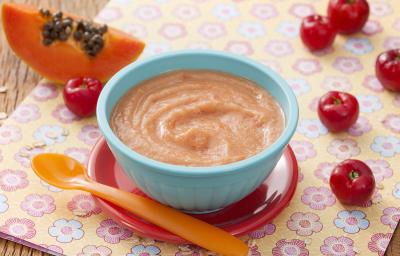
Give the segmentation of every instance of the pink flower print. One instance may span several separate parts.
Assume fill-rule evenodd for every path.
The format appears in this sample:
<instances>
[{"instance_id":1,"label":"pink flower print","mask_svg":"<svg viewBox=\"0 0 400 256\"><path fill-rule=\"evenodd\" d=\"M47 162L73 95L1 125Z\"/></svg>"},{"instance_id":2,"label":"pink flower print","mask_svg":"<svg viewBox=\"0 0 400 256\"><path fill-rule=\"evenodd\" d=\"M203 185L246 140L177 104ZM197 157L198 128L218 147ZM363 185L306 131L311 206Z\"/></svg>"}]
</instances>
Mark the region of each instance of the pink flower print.
<instances>
[{"instance_id":1,"label":"pink flower print","mask_svg":"<svg viewBox=\"0 0 400 256\"><path fill-rule=\"evenodd\" d=\"M304 236L309 236L313 234L313 233L317 233L321 231L323 227L319 216L313 213L307 212L308 213L295 212L295 213L291 215L289 221L287 222L287 226L290 230L295 231L297 235Z\"/></svg>"},{"instance_id":2,"label":"pink flower print","mask_svg":"<svg viewBox=\"0 0 400 256\"><path fill-rule=\"evenodd\" d=\"M382 32L383 30L383 28L378 20L368 20L362 29L362 33L366 35L371 36Z\"/></svg>"},{"instance_id":3,"label":"pink flower print","mask_svg":"<svg viewBox=\"0 0 400 256\"><path fill-rule=\"evenodd\" d=\"M269 68L278 73L282 70L281 69L279 62L272 60L261 60L260 62Z\"/></svg>"},{"instance_id":4,"label":"pink flower print","mask_svg":"<svg viewBox=\"0 0 400 256\"><path fill-rule=\"evenodd\" d=\"M31 95L37 101L45 101L56 98L58 95L58 90L57 86L51 83L40 83L34 88Z\"/></svg>"},{"instance_id":5,"label":"pink flower print","mask_svg":"<svg viewBox=\"0 0 400 256\"><path fill-rule=\"evenodd\" d=\"M162 26L159 31L160 35L161 35L167 39L172 40L184 37L187 34L185 26L181 24L175 23L167 23Z\"/></svg>"},{"instance_id":6,"label":"pink flower print","mask_svg":"<svg viewBox=\"0 0 400 256\"><path fill-rule=\"evenodd\" d=\"M377 78L375 77L377 76L369 75L365 77L363 82L362 85L367 88L374 92L383 92L384 90L383 86L381 84Z\"/></svg>"},{"instance_id":7,"label":"pink flower print","mask_svg":"<svg viewBox=\"0 0 400 256\"><path fill-rule=\"evenodd\" d=\"M296 78L298 79L288 79L286 80L289 85L297 96L299 96L306 93L311 90L311 87L307 80L300 78Z\"/></svg>"},{"instance_id":8,"label":"pink flower print","mask_svg":"<svg viewBox=\"0 0 400 256\"><path fill-rule=\"evenodd\" d=\"M304 174L301 172L299 172L298 177L298 183L302 182L304 179Z\"/></svg>"},{"instance_id":9,"label":"pink flower print","mask_svg":"<svg viewBox=\"0 0 400 256\"><path fill-rule=\"evenodd\" d=\"M63 104L60 104L53 110L52 115L52 116L61 122L67 124L80 119L80 118L73 113Z\"/></svg>"},{"instance_id":10,"label":"pink flower print","mask_svg":"<svg viewBox=\"0 0 400 256\"><path fill-rule=\"evenodd\" d=\"M224 21L230 20L238 16L239 16L239 12L235 4L224 4L220 3L222 4L218 4L213 8L212 12L214 16Z\"/></svg>"},{"instance_id":11,"label":"pink flower print","mask_svg":"<svg viewBox=\"0 0 400 256\"><path fill-rule=\"evenodd\" d=\"M386 16L392 13L392 11L393 11L391 7L388 3L380 1L381 2L372 2L368 5L370 5L370 13L375 16L381 17L382 16Z\"/></svg>"},{"instance_id":12,"label":"pink flower print","mask_svg":"<svg viewBox=\"0 0 400 256\"><path fill-rule=\"evenodd\" d=\"M283 41L273 40L275 41L271 41L266 45L265 50L270 54L274 56L279 57L285 56L290 54L293 53L293 49L291 45L288 41Z\"/></svg>"},{"instance_id":13,"label":"pink flower print","mask_svg":"<svg viewBox=\"0 0 400 256\"><path fill-rule=\"evenodd\" d=\"M94 145L98 140L101 136L101 133L97 126L93 125L87 125L83 126L78 136L78 138L86 144L89 145Z\"/></svg>"},{"instance_id":14,"label":"pink flower print","mask_svg":"<svg viewBox=\"0 0 400 256\"><path fill-rule=\"evenodd\" d=\"M156 6L150 5L142 5L135 10L135 16L145 21L148 21L157 19L161 17L161 13L160 9Z\"/></svg>"},{"instance_id":15,"label":"pink flower print","mask_svg":"<svg viewBox=\"0 0 400 256\"><path fill-rule=\"evenodd\" d=\"M219 23L203 23L199 29L199 33L204 37L208 39L215 39L224 36L226 33L225 27L223 24Z\"/></svg>"},{"instance_id":16,"label":"pink flower print","mask_svg":"<svg viewBox=\"0 0 400 256\"><path fill-rule=\"evenodd\" d=\"M280 23L278 26L277 31L282 35L289 38L296 38L299 34L300 22L296 21L287 21Z\"/></svg>"},{"instance_id":17,"label":"pink flower print","mask_svg":"<svg viewBox=\"0 0 400 256\"><path fill-rule=\"evenodd\" d=\"M315 157L317 154L313 146L313 144L307 141L302 141L294 140L290 142L290 146L291 146L296 156L296 159L301 162L311 158Z\"/></svg>"},{"instance_id":18,"label":"pink flower print","mask_svg":"<svg viewBox=\"0 0 400 256\"><path fill-rule=\"evenodd\" d=\"M350 158L359 155L361 151L362 150L358 147L357 142L351 139L336 139L332 141L331 140L330 144L327 149L328 153L329 153L337 158L342 160Z\"/></svg>"},{"instance_id":19,"label":"pink flower print","mask_svg":"<svg viewBox=\"0 0 400 256\"><path fill-rule=\"evenodd\" d=\"M271 235L275 232L276 228L277 227L273 224L268 224L264 226L250 233L249 232L249 237L253 239L259 239L264 237L267 235Z\"/></svg>"},{"instance_id":20,"label":"pink flower print","mask_svg":"<svg viewBox=\"0 0 400 256\"><path fill-rule=\"evenodd\" d=\"M392 157L399 153L400 153L400 139L396 137L392 136L378 136L374 138L374 141L372 145L371 143L371 149L375 152L380 153L381 156L386 157Z\"/></svg>"},{"instance_id":21,"label":"pink flower print","mask_svg":"<svg viewBox=\"0 0 400 256\"><path fill-rule=\"evenodd\" d=\"M367 113L371 113L379 110L383 107L379 97L378 97L374 95L358 95L356 97L359 103L360 111L361 112Z\"/></svg>"},{"instance_id":22,"label":"pink flower print","mask_svg":"<svg viewBox=\"0 0 400 256\"><path fill-rule=\"evenodd\" d=\"M2 232L18 238L24 240L33 238L36 235L35 224L33 221L25 218L11 218L7 220L6 220L5 224L0 227L0 232Z\"/></svg>"},{"instance_id":23,"label":"pink flower print","mask_svg":"<svg viewBox=\"0 0 400 256\"><path fill-rule=\"evenodd\" d=\"M400 93L399 95L395 95L394 99L393 100L393 105L396 107L400 107Z\"/></svg>"},{"instance_id":24,"label":"pink flower print","mask_svg":"<svg viewBox=\"0 0 400 256\"><path fill-rule=\"evenodd\" d=\"M368 160L364 162L371 168L375 178L375 180L377 183L382 182L385 178L389 178L392 177L393 173L393 171L390 167L390 165L386 160L382 160L378 159L380 160Z\"/></svg>"},{"instance_id":25,"label":"pink flower print","mask_svg":"<svg viewBox=\"0 0 400 256\"><path fill-rule=\"evenodd\" d=\"M352 86L349 80L345 77L331 76L329 76L325 78L322 83L322 87L326 90L330 91L334 90L339 91L350 91L352 87Z\"/></svg>"},{"instance_id":26,"label":"pink flower print","mask_svg":"<svg viewBox=\"0 0 400 256\"><path fill-rule=\"evenodd\" d=\"M174 15L178 18L185 21L190 21L200 16L200 12L198 8L195 6L190 5L186 5L182 4L183 5L179 5L173 12Z\"/></svg>"},{"instance_id":27,"label":"pink flower print","mask_svg":"<svg viewBox=\"0 0 400 256\"><path fill-rule=\"evenodd\" d=\"M382 224L390 226L390 228L394 230L399 222L400 220L400 208L390 207L383 209L383 216L382 214L380 221L381 219Z\"/></svg>"},{"instance_id":28,"label":"pink flower print","mask_svg":"<svg viewBox=\"0 0 400 256\"><path fill-rule=\"evenodd\" d=\"M381 233L377 233L373 235L372 234L371 240L368 244L368 248L370 251L375 253L379 255L377 256L384 256L386 250L392 237L392 233L387 233L385 234Z\"/></svg>"},{"instance_id":29,"label":"pink flower print","mask_svg":"<svg viewBox=\"0 0 400 256\"><path fill-rule=\"evenodd\" d=\"M50 236L55 237L58 242L63 243L70 243L74 240L80 240L84 236L84 232L82 229L82 223L76 220L59 219L54 222L52 226L49 227L48 232Z\"/></svg>"},{"instance_id":30,"label":"pink flower print","mask_svg":"<svg viewBox=\"0 0 400 256\"><path fill-rule=\"evenodd\" d=\"M157 43L153 42L149 42L151 43L148 43L144 50L143 55L146 56L151 56L156 55L169 51L171 48L170 44L158 42Z\"/></svg>"},{"instance_id":31,"label":"pink flower print","mask_svg":"<svg viewBox=\"0 0 400 256\"><path fill-rule=\"evenodd\" d=\"M116 7L106 7L99 12L97 16L97 19L104 23L108 23L114 21L118 19L122 16L120 9Z\"/></svg>"},{"instance_id":32,"label":"pink flower print","mask_svg":"<svg viewBox=\"0 0 400 256\"><path fill-rule=\"evenodd\" d=\"M14 156L14 159L18 162L24 167L28 168L31 167L31 161L33 157L41 153L44 153L45 151L43 148L35 147L31 149L27 149L26 147L22 147Z\"/></svg>"},{"instance_id":33,"label":"pink flower print","mask_svg":"<svg viewBox=\"0 0 400 256\"><path fill-rule=\"evenodd\" d=\"M384 48L389 49L387 50L394 49L400 48L400 37L389 37L385 39L384 44Z\"/></svg>"},{"instance_id":34,"label":"pink flower print","mask_svg":"<svg viewBox=\"0 0 400 256\"><path fill-rule=\"evenodd\" d=\"M394 29L400 31L400 19L398 19L394 22L393 27Z\"/></svg>"},{"instance_id":35,"label":"pink flower print","mask_svg":"<svg viewBox=\"0 0 400 256\"><path fill-rule=\"evenodd\" d=\"M239 55L250 55L253 53L253 49L250 43L246 41L229 41L226 46L225 49L226 51Z\"/></svg>"},{"instance_id":36,"label":"pink flower print","mask_svg":"<svg viewBox=\"0 0 400 256\"><path fill-rule=\"evenodd\" d=\"M39 244L40 247L47 249L48 254L49 253L52 253L57 252L55 253L63 254L63 249L60 247L56 245L51 245Z\"/></svg>"},{"instance_id":37,"label":"pink flower print","mask_svg":"<svg viewBox=\"0 0 400 256\"><path fill-rule=\"evenodd\" d=\"M132 236L132 232L130 230L120 227L117 223L110 219L108 219L102 221L96 231L97 236L104 239L104 241L113 244L119 243L121 239L122 240L125 240Z\"/></svg>"},{"instance_id":38,"label":"pink flower print","mask_svg":"<svg viewBox=\"0 0 400 256\"><path fill-rule=\"evenodd\" d=\"M344 49L345 49L350 52L357 55L361 55L366 54L372 51L373 51L373 46L369 40L370 39L364 38L349 38L344 45Z\"/></svg>"},{"instance_id":39,"label":"pink flower print","mask_svg":"<svg viewBox=\"0 0 400 256\"><path fill-rule=\"evenodd\" d=\"M309 187L304 190L302 197L301 195L301 198L302 202L307 205L312 209L317 210L324 210L326 207L334 205L336 201L335 197L332 193L331 190L325 187Z\"/></svg>"},{"instance_id":40,"label":"pink flower print","mask_svg":"<svg viewBox=\"0 0 400 256\"><path fill-rule=\"evenodd\" d=\"M80 217L89 217L92 215L96 215L100 213L102 209L98 206L97 206L92 196L87 194L78 194L73 197L71 201L67 203L67 208L76 215Z\"/></svg>"},{"instance_id":41,"label":"pink flower print","mask_svg":"<svg viewBox=\"0 0 400 256\"><path fill-rule=\"evenodd\" d=\"M1 171L0 174L0 189L4 191L11 192L16 191L16 190L25 188L28 186L29 182L27 179L27 175L24 171L18 170L4 169L6 170Z\"/></svg>"},{"instance_id":42,"label":"pink flower print","mask_svg":"<svg viewBox=\"0 0 400 256\"><path fill-rule=\"evenodd\" d=\"M95 255L98 256L111 256L112 252L113 251L109 248L105 246L88 245L84 247L83 247L82 251L76 256L93 256Z\"/></svg>"},{"instance_id":43,"label":"pink flower print","mask_svg":"<svg viewBox=\"0 0 400 256\"><path fill-rule=\"evenodd\" d=\"M270 4L254 4L251 9L250 13L254 16L262 20L265 20L273 18L277 16L278 14L278 13L274 6Z\"/></svg>"},{"instance_id":44,"label":"pink flower print","mask_svg":"<svg viewBox=\"0 0 400 256\"><path fill-rule=\"evenodd\" d=\"M294 70L304 75L311 75L322 71L322 68L319 62L319 61L311 59L298 59L293 66L292 66Z\"/></svg>"},{"instance_id":45,"label":"pink flower print","mask_svg":"<svg viewBox=\"0 0 400 256\"><path fill-rule=\"evenodd\" d=\"M200 50L210 49L211 47L208 42L202 42L198 41L200 42L189 42L187 46L188 49L202 49Z\"/></svg>"},{"instance_id":46,"label":"pink flower print","mask_svg":"<svg viewBox=\"0 0 400 256\"><path fill-rule=\"evenodd\" d=\"M354 244L353 240L347 237L341 236L340 237L330 236L331 237L327 237L324 241L324 243L320 248L320 250L323 255L332 256L354 256L357 254L354 250Z\"/></svg>"},{"instance_id":47,"label":"pink flower print","mask_svg":"<svg viewBox=\"0 0 400 256\"><path fill-rule=\"evenodd\" d=\"M315 10L313 6L308 4L293 4L288 12L298 18L303 18L307 16L311 15L315 13Z\"/></svg>"},{"instance_id":48,"label":"pink flower print","mask_svg":"<svg viewBox=\"0 0 400 256\"><path fill-rule=\"evenodd\" d=\"M125 32L137 38L143 39L143 38L147 37L147 31L145 26L141 24L125 24L122 28L124 32Z\"/></svg>"},{"instance_id":49,"label":"pink flower print","mask_svg":"<svg viewBox=\"0 0 400 256\"><path fill-rule=\"evenodd\" d=\"M272 255L275 256L289 255L294 256L307 256L309 255L309 251L307 250L305 242L297 239L288 240L284 239L282 239L277 242L275 246L272 250Z\"/></svg>"},{"instance_id":50,"label":"pink flower print","mask_svg":"<svg viewBox=\"0 0 400 256\"><path fill-rule=\"evenodd\" d=\"M314 97L310 102L308 106L308 109L314 112L318 111L317 110L319 99L319 97Z\"/></svg>"},{"instance_id":51,"label":"pink flower print","mask_svg":"<svg viewBox=\"0 0 400 256\"><path fill-rule=\"evenodd\" d=\"M20 123L27 123L33 121L34 121L40 118L41 114L38 106L34 104L22 104L12 113L11 118Z\"/></svg>"},{"instance_id":52,"label":"pink flower print","mask_svg":"<svg viewBox=\"0 0 400 256\"><path fill-rule=\"evenodd\" d=\"M249 248L249 251L248 256L262 256L260 252L258 250L258 246L256 245L252 246Z\"/></svg>"},{"instance_id":53,"label":"pink flower print","mask_svg":"<svg viewBox=\"0 0 400 256\"><path fill-rule=\"evenodd\" d=\"M389 129L393 132L398 133L400 133L400 115L390 114L386 116L382 122L383 126L388 129Z\"/></svg>"},{"instance_id":54,"label":"pink flower print","mask_svg":"<svg viewBox=\"0 0 400 256\"><path fill-rule=\"evenodd\" d=\"M359 59L358 58L348 57L337 57L334 62L333 65L334 68L346 74L350 74L354 73L363 69L363 67Z\"/></svg>"},{"instance_id":55,"label":"pink flower print","mask_svg":"<svg viewBox=\"0 0 400 256\"><path fill-rule=\"evenodd\" d=\"M261 37L265 35L265 30L264 25L258 22L241 22L238 28L238 33L242 35L244 37L250 39L255 39Z\"/></svg>"},{"instance_id":56,"label":"pink flower print","mask_svg":"<svg viewBox=\"0 0 400 256\"><path fill-rule=\"evenodd\" d=\"M355 124L354 124L348 129L348 133L353 136L360 136L372 130L372 127L367 118L363 117L364 116L359 116Z\"/></svg>"},{"instance_id":57,"label":"pink flower print","mask_svg":"<svg viewBox=\"0 0 400 256\"><path fill-rule=\"evenodd\" d=\"M329 184L329 180L332 172L335 167L336 167L337 163L323 162L318 165L316 170L314 171L314 175L325 183Z\"/></svg>"},{"instance_id":58,"label":"pink flower print","mask_svg":"<svg viewBox=\"0 0 400 256\"><path fill-rule=\"evenodd\" d=\"M55 211L56 207L54 203L54 199L50 196L49 195L29 194L31 195L26 196L23 202L21 202L21 208L30 215L34 217L41 217L45 214L49 214Z\"/></svg>"},{"instance_id":59,"label":"pink flower print","mask_svg":"<svg viewBox=\"0 0 400 256\"><path fill-rule=\"evenodd\" d=\"M300 122L300 123L297 128L297 132L309 138L316 138L320 136L326 135L328 132L327 128L323 126L321 122L317 119L305 119Z\"/></svg>"},{"instance_id":60,"label":"pink flower print","mask_svg":"<svg viewBox=\"0 0 400 256\"><path fill-rule=\"evenodd\" d=\"M5 125L0 126L0 145L4 145L21 140L22 138L22 136L20 128L17 126L12 125L8 125L4 124Z\"/></svg>"},{"instance_id":61,"label":"pink flower print","mask_svg":"<svg viewBox=\"0 0 400 256\"><path fill-rule=\"evenodd\" d=\"M67 148L64 152L64 154L71 157L75 159L81 163L85 165L87 165L89 159L90 151L90 150L86 148L82 148L70 147L72 148Z\"/></svg>"}]
</instances>

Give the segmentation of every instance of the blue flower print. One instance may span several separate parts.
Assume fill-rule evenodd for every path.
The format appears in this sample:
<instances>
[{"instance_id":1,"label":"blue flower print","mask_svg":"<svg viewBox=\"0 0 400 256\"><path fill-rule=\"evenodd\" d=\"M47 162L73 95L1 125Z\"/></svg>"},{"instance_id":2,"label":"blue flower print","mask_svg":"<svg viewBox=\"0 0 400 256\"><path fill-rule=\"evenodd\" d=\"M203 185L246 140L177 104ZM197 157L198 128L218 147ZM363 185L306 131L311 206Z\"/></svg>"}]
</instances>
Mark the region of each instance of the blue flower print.
<instances>
[{"instance_id":1,"label":"blue flower print","mask_svg":"<svg viewBox=\"0 0 400 256\"><path fill-rule=\"evenodd\" d=\"M56 240L61 243L69 243L73 241L73 240L77 240L81 239L84 235L84 231L80 228L82 228L82 223L76 220L58 219L53 224L48 230L49 235L53 237L56 237Z\"/></svg>"},{"instance_id":2,"label":"blue flower print","mask_svg":"<svg viewBox=\"0 0 400 256\"><path fill-rule=\"evenodd\" d=\"M382 108L382 104L379 98L379 97L372 95L360 95L356 97L359 103L360 111L366 113L371 113L381 109Z\"/></svg>"},{"instance_id":3,"label":"blue flower print","mask_svg":"<svg viewBox=\"0 0 400 256\"><path fill-rule=\"evenodd\" d=\"M335 226L341 229L343 229L344 232L352 234L358 233L360 230L364 230L368 228L369 226L369 221L365 218L366 216L364 212L358 210L350 211L349 211L344 210L339 212L337 216L339 217L334 220L334 222Z\"/></svg>"},{"instance_id":4,"label":"blue flower print","mask_svg":"<svg viewBox=\"0 0 400 256\"><path fill-rule=\"evenodd\" d=\"M159 256L161 251L160 250L158 247L151 245L147 246L143 245L137 245L131 248L131 253L130 253L125 256L140 256L144 255L149 256Z\"/></svg>"},{"instance_id":5,"label":"blue flower print","mask_svg":"<svg viewBox=\"0 0 400 256\"><path fill-rule=\"evenodd\" d=\"M7 200L8 200L6 196L2 194L0 194L0 214L6 212L8 210L9 206L7 202Z\"/></svg>"},{"instance_id":6,"label":"blue flower print","mask_svg":"<svg viewBox=\"0 0 400 256\"><path fill-rule=\"evenodd\" d=\"M66 140L64 139L66 138L64 129L60 126L54 125L44 125L40 127L34 132L33 136L36 140L44 142L47 145L52 145L56 143L61 143Z\"/></svg>"},{"instance_id":7,"label":"blue flower print","mask_svg":"<svg viewBox=\"0 0 400 256\"><path fill-rule=\"evenodd\" d=\"M344 46L345 49L350 52L357 55L361 55L366 54L372 51L373 50L373 46L370 41L366 38L349 38L346 42Z\"/></svg>"},{"instance_id":8,"label":"blue flower print","mask_svg":"<svg viewBox=\"0 0 400 256\"><path fill-rule=\"evenodd\" d=\"M297 96L304 94L311 90L311 87L307 80L299 78L296 78L292 79L288 79L286 80L296 95Z\"/></svg>"},{"instance_id":9,"label":"blue flower print","mask_svg":"<svg viewBox=\"0 0 400 256\"><path fill-rule=\"evenodd\" d=\"M297 132L309 138L316 138L322 135L328 134L327 133L328 131L326 127L322 125L322 124L319 120L315 119L305 119L301 121L297 129Z\"/></svg>"},{"instance_id":10,"label":"blue flower print","mask_svg":"<svg viewBox=\"0 0 400 256\"><path fill-rule=\"evenodd\" d=\"M296 38L299 34L300 22L296 21L285 21L281 23L280 23L277 28L277 32L286 37L291 38Z\"/></svg>"},{"instance_id":11,"label":"blue flower print","mask_svg":"<svg viewBox=\"0 0 400 256\"><path fill-rule=\"evenodd\" d=\"M395 185L392 193L395 198L400 199L400 183L399 183L395 184Z\"/></svg>"},{"instance_id":12,"label":"blue flower print","mask_svg":"<svg viewBox=\"0 0 400 256\"><path fill-rule=\"evenodd\" d=\"M380 153L381 156L386 157L392 157L396 155L398 153L400 153L400 139L396 137L392 136L376 136L374 140L373 144L371 144L371 149L375 152Z\"/></svg>"}]
</instances>

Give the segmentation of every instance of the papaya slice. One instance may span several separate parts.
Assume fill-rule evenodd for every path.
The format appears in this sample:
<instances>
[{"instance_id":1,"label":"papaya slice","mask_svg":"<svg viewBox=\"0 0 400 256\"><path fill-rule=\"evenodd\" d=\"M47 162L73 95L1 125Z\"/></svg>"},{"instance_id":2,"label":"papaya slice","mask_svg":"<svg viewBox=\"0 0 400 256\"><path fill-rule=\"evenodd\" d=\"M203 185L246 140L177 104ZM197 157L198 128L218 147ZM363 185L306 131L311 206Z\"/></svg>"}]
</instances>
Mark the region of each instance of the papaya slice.
<instances>
[{"instance_id":1,"label":"papaya slice","mask_svg":"<svg viewBox=\"0 0 400 256\"><path fill-rule=\"evenodd\" d=\"M74 39L73 35L63 40L56 40L50 44L44 45L43 28L49 18L40 13L38 9L32 6L22 4L8 3L2 4L2 23L8 43L17 56L27 63L30 67L46 78L53 81L63 83L72 78L84 76L93 77L104 82L107 80L123 67L137 59L143 50L145 45L143 42L119 30L112 28L108 28L106 32L102 35L102 47L95 56L90 56L83 50L80 42ZM76 21L81 19L75 15L64 13L64 16L70 17Z\"/></svg>"}]
</instances>

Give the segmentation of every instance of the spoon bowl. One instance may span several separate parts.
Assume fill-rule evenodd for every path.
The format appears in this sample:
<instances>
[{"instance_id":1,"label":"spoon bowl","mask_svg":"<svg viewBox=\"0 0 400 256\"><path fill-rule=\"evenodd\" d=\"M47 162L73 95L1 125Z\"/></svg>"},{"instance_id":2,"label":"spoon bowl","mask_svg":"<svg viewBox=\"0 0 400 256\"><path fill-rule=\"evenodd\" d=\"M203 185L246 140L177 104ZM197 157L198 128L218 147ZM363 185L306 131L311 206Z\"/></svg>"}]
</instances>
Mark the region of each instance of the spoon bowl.
<instances>
[{"instance_id":1,"label":"spoon bowl","mask_svg":"<svg viewBox=\"0 0 400 256\"><path fill-rule=\"evenodd\" d=\"M64 189L68 189L81 188L82 184L81 185L82 180L86 180L87 179L85 167L78 162L74 159L65 156L60 154L50 153L45 153L35 156L32 160L32 167L35 172L41 179L45 181L51 185Z\"/></svg>"}]
</instances>

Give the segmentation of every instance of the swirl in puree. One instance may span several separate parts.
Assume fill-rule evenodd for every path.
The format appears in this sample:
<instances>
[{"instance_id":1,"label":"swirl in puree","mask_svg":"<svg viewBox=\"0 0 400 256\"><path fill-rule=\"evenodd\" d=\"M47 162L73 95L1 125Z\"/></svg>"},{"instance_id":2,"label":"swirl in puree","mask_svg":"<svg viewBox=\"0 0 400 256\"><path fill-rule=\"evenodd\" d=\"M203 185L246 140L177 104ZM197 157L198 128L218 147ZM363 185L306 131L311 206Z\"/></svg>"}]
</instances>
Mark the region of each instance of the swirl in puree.
<instances>
[{"instance_id":1,"label":"swirl in puree","mask_svg":"<svg viewBox=\"0 0 400 256\"><path fill-rule=\"evenodd\" d=\"M143 82L132 88L121 98L113 110L110 121L112 129L122 142L138 153L158 161L179 165L192 166L211 166L227 164L245 159L258 153L273 143L281 134L285 125L284 115L279 105L271 95L252 81L226 73L203 70L180 70L166 73Z\"/></svg>"}]
</instances>

